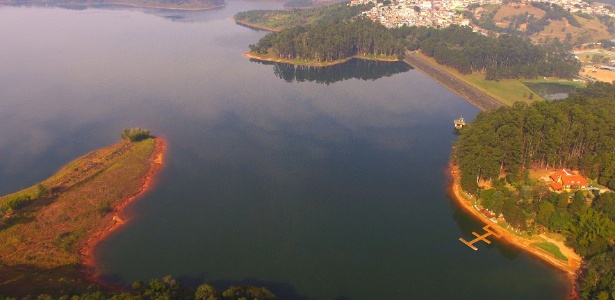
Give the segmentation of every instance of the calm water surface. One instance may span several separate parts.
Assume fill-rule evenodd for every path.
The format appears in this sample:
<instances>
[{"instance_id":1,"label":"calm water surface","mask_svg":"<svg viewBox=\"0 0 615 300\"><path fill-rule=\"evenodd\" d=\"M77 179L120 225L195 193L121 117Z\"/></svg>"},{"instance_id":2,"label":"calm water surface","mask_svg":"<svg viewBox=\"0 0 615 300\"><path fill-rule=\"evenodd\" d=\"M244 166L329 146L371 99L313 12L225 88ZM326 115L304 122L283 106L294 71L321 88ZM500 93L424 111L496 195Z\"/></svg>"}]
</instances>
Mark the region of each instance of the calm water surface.
<instances>
[{"instance_id":1,"label":"calm water surface","mask_svg":"<svg viewBox=\"0 0 615 300\"><path fill-rule=\"evenodd\" d=\"M229 18L239 11L280 5L232 1L225 8L202 12L175 12L105 7L72 10L53 7L0 7L0 194L4 194L39 182L76 157L118 141L122 128L142 126L169 140L166 167L158 176L156 188L126 209L132 221L97 248L102 273L106 279L122 284L171 275L189 284L207 281L221 286L236 282L268 286L284 299L560 299L568 293L563 275L529 256L503 244L481 245L476 253L457 240L483 227L458 210L448 197L446 169L452 141L452 120L461 115L471 120L479 111L416 70L397 64L351 63L334 68L317 70L252 62L241 54L266 33L235 25Z\"/></svg>"}]
</instances>

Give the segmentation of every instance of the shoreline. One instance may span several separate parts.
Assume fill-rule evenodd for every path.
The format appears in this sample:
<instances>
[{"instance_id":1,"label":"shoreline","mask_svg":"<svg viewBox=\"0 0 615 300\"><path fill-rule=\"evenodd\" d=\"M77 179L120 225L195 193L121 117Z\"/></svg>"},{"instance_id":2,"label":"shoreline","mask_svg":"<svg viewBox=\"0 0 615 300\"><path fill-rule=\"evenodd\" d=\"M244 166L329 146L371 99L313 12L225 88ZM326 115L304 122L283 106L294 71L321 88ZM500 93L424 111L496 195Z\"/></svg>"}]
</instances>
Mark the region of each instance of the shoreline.
<instances>
[{"instance_id":1,"label":"shoreline","mask_svg":"<svg viewBox=\"0 0 615 300\"><path fill-rule=\"evenodd\" d=\"M447 172L451 178L451 182L448 188L449 195L465 212L470 214L476 219L495 228L501 233L503 233L502 237L498 239L514 246L518 248L565 273L568 279L570 287L570 294L569 299L579 299L577 287L577 275L583 261L581 257L575 253L573 249L566 246L561 242L550 239L542 234L537 237L548 241L557 245L563 253L565 253L569 261L564 261L556 258L550 253L542 249L532 246L536 241L523 238L512 233L498 224L495 224L473 207L472 203L464 198L460 183L460 176L457 167L451 163Z\"/></svg>"},{"instance_id":2,"label":"shoreline","mask_svg":"<svg viewBox=\"0 0 615 300\"><path fill-rule=\"evenodd\" d=\"M283 63L302 66L319 67L327 67L336 65L347 62L352 59L372 60L376 61L393 62L401 61L402 60L390 58L374 58L365 56L357 55L350 57L338 60L327 62L298 61L278 58L269 57L265 57L254 54L250 52L245 52L244 56L254 60L270 62L279 63Z\"/></svg>"},{"instance_id":3,"label":"shoreline","mask_svg":"<svg viewBox=\"0 0 615 300\"><path fill-rule=\"evenodd\" d=\"M248 27L248 28L262 30L272 32L278 32L282 30L280 29L275 29L267 27L244 21L240 21L233 17L231 17L231 21L232 20L237 24L241 26Z\"/></svg>"},{"instance_id":4,"label":"shoreline","mask_svg":"<svg viewBox=\"0 0 615 300\"><path fill-rule=\"evenodd\" d=\"M494 110L502 106L507 106L504 102L469 84L437 66L423 59L419 55L407 50L403 61L428 76L446 88L482 111L489 111Z\"/></svg>"},{"instance_id":5,"label":"shoreline","mask_svg":"<svg viewBox=\"0 0 615 300\"><path fill-rule=\"evenodd\" d=\"M155 140L155 146L150 158L150 169L141 179L141 185L138 191L134 194L122 200L112 208L112 212L108 214L113 216L108 224L94 230L80 248L79 253L79 262L80 272L83 278L90 282L95 283L103 287L114 290L118 289L117 285L112 285L101 280L96 268L96 258L94 254L94 250L98 244L115 232L129 220L121 217L125 207L149 191L154 184L154 179L157 173L163 168L163 164L166 147L166 140L156 137Z\"/></svg>"},{"instance_id":6,"label":"shoreline","mask_svg":"<svg viewBox=\"0 0 615 300\"><path fill-rule=\"evenodd\" d=\"M197 8L187 8L171 7L148 5L142 5L129 3L113 2L104 3L90 2L74 2L60 3L52 1L26 1L22 2L12 1L0 1L0 5L11 5L34 4L48 5L52 4L58 7L81 6L86 7L91 6L96 7L108 5L111 6L124 6L136 8L155 9L167 10L180 11L199 11L210 10L225 7L226 4L207 7Z\"/></svg>"}]
</instances>

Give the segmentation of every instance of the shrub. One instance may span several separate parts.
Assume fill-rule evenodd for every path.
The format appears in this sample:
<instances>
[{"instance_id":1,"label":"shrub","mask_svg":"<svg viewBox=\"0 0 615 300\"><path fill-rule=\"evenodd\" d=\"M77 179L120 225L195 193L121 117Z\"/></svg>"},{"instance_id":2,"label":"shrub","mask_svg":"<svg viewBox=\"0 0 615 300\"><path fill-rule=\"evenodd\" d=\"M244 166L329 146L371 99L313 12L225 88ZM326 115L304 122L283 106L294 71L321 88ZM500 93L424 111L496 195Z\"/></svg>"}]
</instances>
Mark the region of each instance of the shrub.
<instances>
[{"instance_id":1,"label":"shrub","mask_svg":"<svg viewBox=\"0 0 615 300\"><path fill-rule=\"evenodd\" d=\"M151 137L150 134L149 130L138 128L132 128L130 129L125 129L122 133L122 139L124 140L128 140L132 142L136 142L147 139Z\"/></svg>"}]
</instances>

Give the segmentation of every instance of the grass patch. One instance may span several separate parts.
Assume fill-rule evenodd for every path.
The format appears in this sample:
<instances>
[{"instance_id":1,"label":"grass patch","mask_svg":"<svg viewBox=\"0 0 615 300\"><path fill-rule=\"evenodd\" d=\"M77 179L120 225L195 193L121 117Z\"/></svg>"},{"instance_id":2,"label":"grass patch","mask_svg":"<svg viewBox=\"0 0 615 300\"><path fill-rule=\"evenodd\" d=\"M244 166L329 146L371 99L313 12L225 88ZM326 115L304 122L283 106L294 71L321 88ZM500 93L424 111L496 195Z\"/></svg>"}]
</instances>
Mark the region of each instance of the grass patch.
<instances>
[{"instance_id":1,"label":"grass patch","mask_svg":"<svg viewBox=\"0 0 615 300\"><path fill-rule=\"evenodd\" d=\"M19 291L29 294L41 294L57 290L63 285L58 283L61 278L69 278L71 289L84 289L92 283L83 280L77 268L69 266L77 266L80 262L79 250L84 246L88 238L101 229L112 225L112 209L123 200L135 194L141 189L142 179L150 169L152 156L157 142L153 138L137 142L125 141L90 153L68 164L55 174L41 183L8 196L0 197L0 205L10 205L10 213L0 214L0 279L3 289ZM26 296L19 293L15 296Z\"/></svg>"},{"instance_id":2,"label":"grass patch","mask_svg":"<svg viewBox=\"0 0 615 300\"><path fill-rule=\"evenodd\" d=\"M561 251L557 246L551 243L545 242L541 243L535 243L531 245L533 246L542 249L552 254L557 258L564 261L568 261L568 259Z\"/></svg>"},{"instance_id":3,"label":"grass patch","mask_svg":"<svg viewBox=\"0 0 615 300\"><path fill-rule=\"evenodd\" d=\"M485 78L485 74L475 72L471 74L462 74L455 69L437 63L434 58L419 53L422 59L426 60L431 64L447 72L457 78L467 83L504 103L509 106L518 101L528 103L536 101L541 101L545 100L528 88L523 82L528 80L514 79L506 79L497 81L487 80ZM534 94L533 99L529 99L530 94Z\"/></svg>"}]
</instances>

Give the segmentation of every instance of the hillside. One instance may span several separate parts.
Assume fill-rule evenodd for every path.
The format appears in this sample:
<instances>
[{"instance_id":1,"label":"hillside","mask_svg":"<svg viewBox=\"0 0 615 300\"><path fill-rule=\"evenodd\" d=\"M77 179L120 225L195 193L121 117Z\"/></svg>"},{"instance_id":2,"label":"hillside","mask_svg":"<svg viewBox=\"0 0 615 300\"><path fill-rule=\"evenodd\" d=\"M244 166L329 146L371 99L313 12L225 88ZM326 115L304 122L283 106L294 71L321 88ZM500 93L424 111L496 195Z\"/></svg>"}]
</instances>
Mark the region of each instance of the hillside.
<instances>
[{"instance_id":1,"label":"hillside","mask_svg":"<svg viewBox=\"0 0 615 300\"><path fill-rule=\"evenodd\" d=\"M582 13L571 13L558 6L549 6L545 4L533 3L529 4L515 3L510 3L501 6L487 5L483 7L485 12L478 14L476 10L471 13L474 18L474 23L486 29L503 33L514 33L528 36L535 42L539 43L557 38L561 41L568 41L578 44L597 41L603 39L615 39L615 28L611 24L614 19L607 16L600 17Z\"/></svg>"}]
</instances>

